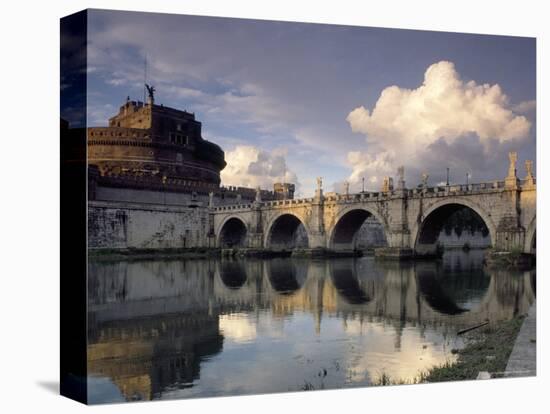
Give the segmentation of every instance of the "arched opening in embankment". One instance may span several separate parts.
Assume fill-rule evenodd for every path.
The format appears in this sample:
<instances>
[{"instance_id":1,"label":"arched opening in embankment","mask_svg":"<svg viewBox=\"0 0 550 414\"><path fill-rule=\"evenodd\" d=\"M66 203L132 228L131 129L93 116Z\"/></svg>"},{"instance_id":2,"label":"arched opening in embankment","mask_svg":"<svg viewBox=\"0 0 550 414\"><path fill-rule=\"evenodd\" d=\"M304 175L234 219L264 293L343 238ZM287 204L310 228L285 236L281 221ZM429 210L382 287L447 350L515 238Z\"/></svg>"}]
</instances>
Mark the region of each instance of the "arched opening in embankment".
<instances>
[{"instance_id":1,"label":"arched opening in embankment","mask_svg":"<svg viewBox=\"0 0 550 414\"><path fill-rule=\"evenodd\" d=\"M385 229L383 223L370 211L363 209L353 209L340 216L337 220L329 240L329 248L338 251L369 251L379 247L384 247L388 245Z\"/></svg>"},{"instance_id":2,"label":"arched opening in embankment","mask_svg":"<svg viewBox=\"0 0 550 414\"><path fill-rule=\"evenodd\" d=\"M449 203L437 207L431 210L419 225L415 241L415 254L419 256L428 256L441 254L444 250L453 249L461 249L465 251L472 249L485 249L492 245L494 237L494 232L489 219L484 213L465 204L457 203Z\"/></svg>"},{"instance_id":3,"label":"arched opening in embankment","mask_svg":"<svg viewBox=\"0 0 550 414\"><path fill-rule=\"evenodd\" d=\"M268 230L265 244L268 249L276 251L286 251L290 252L295 249L308 248L309 244L309 240L305 226L297 216L290 214L283 214L275 219Z\"/></svg>"},{"instance_id":4,"label":"arched opening in embankment","mask_svg":"<svg viewBox=\"0 0 550 414\"><path fill-rule=\"evenodd\" d=\"M241 248L247 246L247 228L245 223L241 219L234 217L232 217L225 222L222 226L219 237L219 246L222 248Z\"/></svg>"}]
</instances>

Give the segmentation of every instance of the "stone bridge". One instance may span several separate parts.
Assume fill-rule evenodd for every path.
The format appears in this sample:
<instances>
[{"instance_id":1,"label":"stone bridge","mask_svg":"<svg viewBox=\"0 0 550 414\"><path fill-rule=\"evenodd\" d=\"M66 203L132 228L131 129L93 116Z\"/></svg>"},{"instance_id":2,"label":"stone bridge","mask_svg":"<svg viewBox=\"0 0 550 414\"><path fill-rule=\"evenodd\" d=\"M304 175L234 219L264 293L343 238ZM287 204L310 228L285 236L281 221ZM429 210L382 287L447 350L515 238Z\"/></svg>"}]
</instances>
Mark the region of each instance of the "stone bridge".
<instances>
[{"instance_id":1,"label":"stone bridge","mask_svg":"<svg viewBox=\"0 0 550 414\"><path fill-rule=\"evenodd\" d=\"M532 161L526 161L527 176L520 180L517 175L515 153L510 153L510 164L507 177L501 181L456 185L426 186L426 175L422 184L412 190L405 187L403 167L398 170L398 181L395 189L391 179L387 178L381 191L324 195L320 178L314 198L280 200L264 202L258 196L255 202L242 205L210 206L210 216L209 243L210 247L262 249L274 251L301 249L318 249L339 252L353 251L356 247L356 235L367 218L374 217L382 226L388 246L380 254L400 257L436 254L438 237L446 221L454 212L464 208L470 209L485 225L489 233L492 247L497 251L535 253L536 239L536 181L532 174Z\"/></svg>"}]
</instances>

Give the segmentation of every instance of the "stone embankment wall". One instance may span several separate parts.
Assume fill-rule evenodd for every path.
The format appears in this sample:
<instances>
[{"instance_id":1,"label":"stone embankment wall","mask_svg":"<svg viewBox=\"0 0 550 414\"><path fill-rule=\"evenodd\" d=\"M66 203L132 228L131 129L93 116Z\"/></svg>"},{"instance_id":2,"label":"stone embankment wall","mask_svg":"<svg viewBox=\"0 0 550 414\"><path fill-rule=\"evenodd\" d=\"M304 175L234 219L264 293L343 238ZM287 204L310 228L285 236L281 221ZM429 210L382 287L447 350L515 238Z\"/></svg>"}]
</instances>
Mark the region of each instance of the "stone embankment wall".
<instances>
[{"instance_id":1,"label":"stone embankment wall","mask_svg":"<svg viewBox=\"0 0 550 414\"><path fill-rule=\"evenodd\" d=\"M88 204L88 249L122 249L133 248L142 249L185 248L202 247L207 246L208 212L206 208L178 206L163 206L132 203L116 203L93 201Z\"/></svg>"}]
</instances>

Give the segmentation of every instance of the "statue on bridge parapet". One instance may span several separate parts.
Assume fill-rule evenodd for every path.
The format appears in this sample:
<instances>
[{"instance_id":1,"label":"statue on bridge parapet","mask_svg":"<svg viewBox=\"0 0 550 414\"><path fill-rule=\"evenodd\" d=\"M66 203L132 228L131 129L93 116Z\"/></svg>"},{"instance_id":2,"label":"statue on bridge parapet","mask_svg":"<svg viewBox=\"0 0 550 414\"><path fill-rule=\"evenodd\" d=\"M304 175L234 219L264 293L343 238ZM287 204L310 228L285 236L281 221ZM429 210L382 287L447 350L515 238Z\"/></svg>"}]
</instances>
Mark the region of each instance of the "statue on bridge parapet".
<instances>
[{"instance_id":1,"label":"statue on bridge parapet","mask_svg":"<svg viewBox=\"0 0 550 414\"><path fill-rule=\"evenodd\" d=\"M381 191L385 193L389 192L393 190L393 178L388 176L387 176L383 178L383 182Z\"/></svg>"},{"instance_id":2,"label":"statue on bridge parapet","mask_svg":"<svg viewBox=\"0 0 550 414\"><path fill-rule=\"evenodd\" d=\"M421 178L421 185L423 188L427 188L428 186L428 182L429 174L427 172L423 172Z\"/></svg>"},{"instance_id":3,"label":"statue on bridge parapet","mask_svg":"<svg viewBox=\"0 0 550 414\"><path fill-rule=\"evenodd\" d=\"M317 188L315 192L315 199L317 202L322 201L323 197L323 192L322 187L323 181L322 177L318 177L316 178L317 184Z\"/></svg>"},{"instance_id":4,"label":"statue on bridge parapet","mask_svg":"<svg viewBox=\"0 0 550 414\"><path fill-rule=\"evenodd\" d=\"M509 159L510 165L509 163L508 177L516 177L517 175L516 165L517 161L517 152L513 151L514 152L509 152Z\"/></svg>"},{"instance_id":5,"label":"statue on bridge parapet","mask_svg":"<svg viewBox=\"0 0 550 414\"><path fill-rule=\"evenodd\" d=\"M397 170L397 174L398 178L397 188L402 191L405 187L404 172L404 166L399 166Z\"/></svg>"},{"instance_id":6,"label":"statue on bridge parapet","mask_svg":"<svg viewBox=\"0 0 550 414\"><path fill-rule=\"evenodd\" d=\"M348 194L349 196L349 191L350 185L349 181L345 181L344 184L344 192L347 198Z\"/></svg>"},{"instance_id":7,"label":"statue on bridge parapet","mask_svg":"<svg viewBox=\"0 0 550 414\"><path fill-rule=\"evenodd\" d=\"M256 203L260 203L262 201L261 194L261 190L260 186L257 186L256 189L255 197L255 201Z\"/></svg>"},{"instance_id":8,"label":"statue on bridge parapet","mask_svg":"<svg viewBox=\"0 0 550 414\"><path fill-rule=\"evenodd\" d=\"M525 163L525 167L527 174L525 178L525 186L529 188L534 187L535 183L534 182L534 178L532 170L533 168L533 161L531 160L526 160Z\"/></svg>"},{"instance_id":9,"label":"statue on bridge parapet","mask_svg":"<svg viewBox=\"0 0 550 414\"><path fill-rule=\"evenodd\" d=\"M509 165L508 174L505 180L505 188L510 189L517 189L519 182L517 175L516 162L517 164L517 152L513 151L508 153L509 159Z\"/></svg>"}]
</instances>

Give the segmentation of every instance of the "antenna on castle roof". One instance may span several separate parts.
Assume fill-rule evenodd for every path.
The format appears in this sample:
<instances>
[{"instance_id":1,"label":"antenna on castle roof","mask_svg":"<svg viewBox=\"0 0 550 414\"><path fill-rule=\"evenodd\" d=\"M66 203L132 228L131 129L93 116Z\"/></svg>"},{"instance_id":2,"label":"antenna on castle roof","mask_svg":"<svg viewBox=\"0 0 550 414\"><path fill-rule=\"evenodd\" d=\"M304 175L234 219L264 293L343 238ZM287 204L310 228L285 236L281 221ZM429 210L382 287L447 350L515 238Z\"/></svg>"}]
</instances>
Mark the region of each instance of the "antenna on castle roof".
<instances>
[{"instance_id":1,"label":"antenna on castle roof","mask_svg":"<svg viewBox=\"0 0 550 414\"><path fill-rule=\"evenodd\" d=\"M146 91L147 77L147 54L145 54L144 59L144 75L143 98L143 102L146 102L146 97L147 89Z\"/></svg>"}]
</instances>

